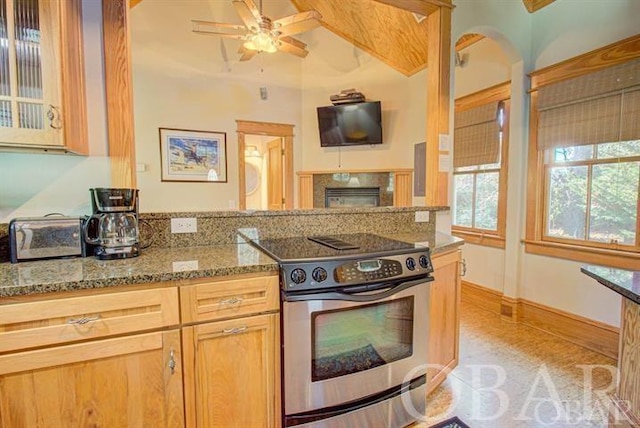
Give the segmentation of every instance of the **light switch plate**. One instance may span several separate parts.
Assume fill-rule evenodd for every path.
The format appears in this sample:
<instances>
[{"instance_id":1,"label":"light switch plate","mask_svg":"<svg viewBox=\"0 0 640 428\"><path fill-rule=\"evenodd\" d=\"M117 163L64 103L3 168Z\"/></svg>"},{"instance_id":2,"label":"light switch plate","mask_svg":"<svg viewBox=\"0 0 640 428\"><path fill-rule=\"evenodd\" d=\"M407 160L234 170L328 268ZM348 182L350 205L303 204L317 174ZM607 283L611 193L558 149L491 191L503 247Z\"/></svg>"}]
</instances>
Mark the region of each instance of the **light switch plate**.
<instances>
[{"instance_id":1,"label":"light switch plate","mask_svg":"<svg viewBox=\"0 0 640 428\"><path fill-rule=\"evenodd\" d=\"M430 213L429 211L416 211L415 214L415 222L428 222Z\"/></svg>"},{"instance_id":2,"label":"light switch plate","mask_svg":"<svg viewBox=\"0 0 640 428\"><path fill-rule=\"evenodd\" d=\"M171 218L171 233L197 233L197 218Z\"/></svg>"}]
</instances>

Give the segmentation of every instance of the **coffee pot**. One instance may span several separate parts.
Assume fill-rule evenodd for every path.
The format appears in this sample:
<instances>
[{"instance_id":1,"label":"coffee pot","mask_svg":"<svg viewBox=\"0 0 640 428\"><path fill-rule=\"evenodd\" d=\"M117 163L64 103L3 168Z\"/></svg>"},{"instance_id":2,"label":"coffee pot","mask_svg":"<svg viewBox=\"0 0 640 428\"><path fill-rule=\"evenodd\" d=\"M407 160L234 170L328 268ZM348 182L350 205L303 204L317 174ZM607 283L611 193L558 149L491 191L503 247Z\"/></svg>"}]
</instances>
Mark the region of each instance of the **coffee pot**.
<instances>
[{"instance_id":1,"label":"coffee pot","mask_svg":"<svg viewBox=\"0 0 640 428\"><path fill-rule=\"evenodd\" d=\"M83 228L84 238L87 243L94 246L94 254L100 259L117 259L139 256L139 233L137 211L138 189L99 188L91 189L93 213L86 221Z\"/></svg>"}]
</instances>

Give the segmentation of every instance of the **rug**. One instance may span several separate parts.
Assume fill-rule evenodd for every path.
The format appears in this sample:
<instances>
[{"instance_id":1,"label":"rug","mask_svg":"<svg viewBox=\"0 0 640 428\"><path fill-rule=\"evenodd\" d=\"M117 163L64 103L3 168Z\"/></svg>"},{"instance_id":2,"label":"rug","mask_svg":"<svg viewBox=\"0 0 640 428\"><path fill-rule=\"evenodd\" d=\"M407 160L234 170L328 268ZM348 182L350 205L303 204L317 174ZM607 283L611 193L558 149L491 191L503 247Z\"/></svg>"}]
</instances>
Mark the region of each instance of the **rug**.
<instances>
[{"instance_id":1,"label":"rug","mask_svg":"<svg viewBox=\"0 0 640 428\"><path fill-rule=\"evenodd\" d=\"M457 417L453 417L430 427L431 428L470 428L469 426L464 423L459 419Z\"/></svg>"}]
</instances>

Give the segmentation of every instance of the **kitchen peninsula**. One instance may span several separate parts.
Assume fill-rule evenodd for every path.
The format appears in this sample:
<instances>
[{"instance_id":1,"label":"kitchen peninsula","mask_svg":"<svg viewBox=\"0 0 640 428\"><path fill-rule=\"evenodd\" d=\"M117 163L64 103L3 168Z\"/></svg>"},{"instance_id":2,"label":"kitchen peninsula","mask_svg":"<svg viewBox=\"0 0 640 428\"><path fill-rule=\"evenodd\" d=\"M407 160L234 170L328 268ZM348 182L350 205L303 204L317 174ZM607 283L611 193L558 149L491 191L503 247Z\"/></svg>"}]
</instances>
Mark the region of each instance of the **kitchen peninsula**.
<instances>
[{"instance_id":1,"label":"kitchen peninsula","mask_svg":"<svg viewBox=\"0 0 640 428\"><path fill-rule=\"evenodd\" d=\"M436 280L431 289L431 307L429 336L430 360L450 369L457 364L460 240L435 231L436 212L445 207L373 208L271 212L142 213L140 217L148 223L142 234L153 232L154 242L136 258L105 261L93 257L0 264L0 414L9 418L7 426L27 426L43 418L58 426L77 426L89 422L106 426L280 426L280 321L278 269L276 262L246 242L249 238L323 234L374 233L431 249ZM198 234L171 234L171 217L197 217ZM430 374L429 390L444 379L445 372ZM60 387L72 392L77 399L58 399ZM417 211L429 211L428 222L414 222ZM126 403L143 403L134 409ZM246 388L250 376L252 388Z\"/></svg>"},{"instance_id":2,"label":"kitchen peninsula","mask_svg":"<svg viewBox=\"0 0 640 428\"><path fill-rule=\"evenodd\" d=\"M629 421L633 421L636 426L640 425L640 271L633 271L592 265L588 265L581 268L581 272L593 278L600 283L623 296L622 301L618 364L618 384L615 398L613 402ZM617 426L614 421L610 419L610 426ZM616 414L611 412L610 417Z\"/></svg>"}]
</instances>

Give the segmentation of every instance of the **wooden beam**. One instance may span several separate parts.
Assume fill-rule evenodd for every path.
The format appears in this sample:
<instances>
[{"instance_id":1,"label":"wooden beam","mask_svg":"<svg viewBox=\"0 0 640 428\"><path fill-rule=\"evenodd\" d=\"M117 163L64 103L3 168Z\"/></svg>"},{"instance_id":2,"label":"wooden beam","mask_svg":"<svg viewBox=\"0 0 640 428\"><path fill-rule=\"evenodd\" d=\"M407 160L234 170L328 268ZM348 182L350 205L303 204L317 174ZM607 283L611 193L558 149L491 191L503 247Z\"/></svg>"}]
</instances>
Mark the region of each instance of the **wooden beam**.
<instances>
[{"instance_id":1,"label":"wooden beam","mask_svg":"<svg viewBox=\"0 0 640 428\"><path fill-rule=\"evenodd\" d=\"M129 15L129 7L128 0L102 0L105 68L105 77L109 155L111 159L111 182L113 187L135 188L136 184L133 106L132 80L129 31L128 27Z\"/></svg>"},{"instance_id":2,"label":"wooden beam","mask_svg":"<svg viewBox=\"0 0 640 428\"><path fill-rule=\"evenodd\" d=\"M436 0L373 0L375 1L415 13L425 16L427 16L437 11L441 7L445 7L452 8L453 6L451 2Z\"/></svg>"},{"instance_id":3,"label":"wooden beam","mask_svg":"<svg viewBox=\"0 0 640 428\"><path fill-rule=\"evenodd\" d=\"M448 206L448 188L449 170L440 171L441 157L449 162L443 162L447 165L451 164L451 138L449 134L450 82L451 9L443 7L427 17L428 34L427 93L426 163L426 206ZM445 135L449 137L449 145L448 150L440 150L440 135Z\"/></svg>"},{"instance_id":4,"label":"wooden beam","mask_svg":"<svg viewBox=\"0 0 640 428\"><path fill-rule=\"evenodd\" d=\"M128 7L132 8L138 4L142 2L142 0L130 0L130 6Z\"/></svg>"},{"instance_id":5,"label":"wooden beam","mask_svg":"<svg viewBox=\"0 0 640 428\"><path fill-rule=\"evenodd\" d=\"M554 2L556 0L523 0L523 2L527 10L531 13L532 13Z\"/></svg>"},{"instance_id":6,"label":"wooden beam","mask_svg":"<svg viewBox=\"0 0 640 428\"><path fill-rule=\"evenodd\" d=\"M458 51L462 50L483 39L485 36L475 33L467 34L460 37L456 43L455 49Z\"/></svg>"}]
</instances>

